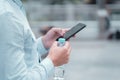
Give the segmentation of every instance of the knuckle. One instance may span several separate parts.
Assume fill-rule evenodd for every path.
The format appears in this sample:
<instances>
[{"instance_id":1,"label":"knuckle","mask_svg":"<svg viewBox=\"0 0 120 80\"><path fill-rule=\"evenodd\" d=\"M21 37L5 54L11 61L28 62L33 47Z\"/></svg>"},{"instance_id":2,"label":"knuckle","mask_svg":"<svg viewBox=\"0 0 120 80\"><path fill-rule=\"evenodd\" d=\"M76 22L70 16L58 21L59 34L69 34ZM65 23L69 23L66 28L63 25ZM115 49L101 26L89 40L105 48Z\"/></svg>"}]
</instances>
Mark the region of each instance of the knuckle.
<instances>
[{"instance_id":1,"label":"knuckle","mask_svg":"<svg viewBox=\"0 0 120 80\"><path fill-rule=\"evenodd\" d=\"M66 52L68 52L68 48L65 47L64 50Z\"/></svg>"},{"instance_id":2,"label":"knuckle","mask_svg":"<svg viewBox=\"0 0 120 80\"><path fill-rule=\"evenodd\" d=\"M68 63L68 61L67 59L65 63Z\"/></svg>"},{"instance_id":3,"label":"knuckle","mask_svg":"<svg viewBox=\"0 0 120 80\"><path fill-rule=\"evenodd\" d=\"M68 57L65 61L65 63L68 63L69 62L69 58Z\"/></svg>"},{"instance_id":4,"label":"knuckle","mask_svg":"<svg viewBox=\"0 0 120 80\"><path fill-rule=\"evenodd\" d=\"M68 58L70 55L68 52L67 54Z\"/></svg>"},{"instance_id":5,"label":"knuckle","mask_svg":"<svg viewBox=\"0 0 120 80\"><path fill-rule=\"evenodd\" d=\"M70 54L68 53L66 53L66 54L66 55L68 59Z\"/></svg>"}]
</instances>

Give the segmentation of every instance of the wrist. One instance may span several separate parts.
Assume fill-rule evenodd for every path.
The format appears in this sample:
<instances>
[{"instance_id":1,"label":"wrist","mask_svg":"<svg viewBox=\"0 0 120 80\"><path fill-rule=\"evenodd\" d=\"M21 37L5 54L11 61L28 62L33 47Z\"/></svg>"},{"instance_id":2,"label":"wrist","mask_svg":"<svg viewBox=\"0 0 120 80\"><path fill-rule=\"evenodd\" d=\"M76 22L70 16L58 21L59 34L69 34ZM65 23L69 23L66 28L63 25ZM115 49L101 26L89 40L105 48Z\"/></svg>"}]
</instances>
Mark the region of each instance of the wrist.
<instances>
[{"instance_id":1,"label":"wrist","mask_svg":"<svg viewBox=\"0 0 120 80\"><path fill-rule=\"evenodd\" d=\"M48 55L47 58L51 60L54 66L56 67L56 65L55 60Z\"/></svg>"},{"instance_id":2,"label":"wrist","mask_svg":"<svg viewBox=\"0 0 120 80\"><path fill-rule=\"evenodd\" d=\"M42 38L42 40L43 44L46 49L49 49L48 44L47 46L48 41L46 39L44 35Z\"/></svg>"}]
</instances>

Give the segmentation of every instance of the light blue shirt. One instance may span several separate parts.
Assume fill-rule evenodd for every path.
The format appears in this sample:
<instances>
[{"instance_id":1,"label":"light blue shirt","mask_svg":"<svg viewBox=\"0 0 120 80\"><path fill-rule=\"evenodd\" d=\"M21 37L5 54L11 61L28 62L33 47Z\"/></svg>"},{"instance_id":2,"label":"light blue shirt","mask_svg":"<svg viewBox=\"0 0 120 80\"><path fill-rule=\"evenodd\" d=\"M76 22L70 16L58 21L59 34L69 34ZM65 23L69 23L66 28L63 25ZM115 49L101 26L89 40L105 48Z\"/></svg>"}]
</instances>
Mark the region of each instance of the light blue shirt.
<instances>
[{"instance_id":1,"label":"light blue shirt","mask_svg":"<svg viewBox=\"0 0 120 80\"><path fill-rule=\"evenodd\" d=\"M36 39L31 30L28 22L26 18L25 12L22 4L20 0L0 0L0 80L47 80L50 74L52 74L54 71L54 66L51 60L48 58L45 59L39 63L39 56L47 52L40 38L36 40Z\"/></svg>"}]
</instances>

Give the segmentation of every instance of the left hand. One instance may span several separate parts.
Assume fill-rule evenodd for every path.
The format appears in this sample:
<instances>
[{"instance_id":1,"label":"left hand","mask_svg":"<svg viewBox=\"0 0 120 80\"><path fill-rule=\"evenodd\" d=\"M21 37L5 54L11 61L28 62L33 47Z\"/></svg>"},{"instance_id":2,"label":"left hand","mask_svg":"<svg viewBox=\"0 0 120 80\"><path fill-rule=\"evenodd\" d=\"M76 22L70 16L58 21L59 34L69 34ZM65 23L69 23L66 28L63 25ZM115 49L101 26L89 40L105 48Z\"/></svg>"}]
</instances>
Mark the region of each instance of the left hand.
<instances>
[{"instance_id":1,"label":"left hand","mask_svg":"<svg viewBox=\"0 0 120 80\"><path fill-rule=\"evenodd\" d=\"M42 37L43 45L44 43L45 48L47 48L47 49L51 47L54 41L56 41L57 37L58 39L59 37L64 35L67 30L68 32L68 29L54 28L53 28L49 31L48 32L48 33Z\"/></svg>"}]
</instances>

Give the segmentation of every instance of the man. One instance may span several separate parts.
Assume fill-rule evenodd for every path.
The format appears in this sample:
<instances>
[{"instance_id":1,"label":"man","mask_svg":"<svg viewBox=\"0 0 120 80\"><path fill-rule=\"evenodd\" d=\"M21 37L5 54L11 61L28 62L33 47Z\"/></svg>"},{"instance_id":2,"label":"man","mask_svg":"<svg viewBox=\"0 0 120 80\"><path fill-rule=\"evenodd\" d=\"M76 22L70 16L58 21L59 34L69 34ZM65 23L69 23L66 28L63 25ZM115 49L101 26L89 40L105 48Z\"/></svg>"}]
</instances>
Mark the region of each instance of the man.
<instances>
[{"instance_id":1,"label":"man","mask_svg":"<svg viewBox=\"0 0 120 80\"><path fill-rule=\"evenodd\" d=\"M65 32L65 30L58 28L54 28L49 31L46 35L36 40L30 28L25 14L24 9L20 0L0 0L0 80L44 80L48 79L49 75L54 73L54 67L62 65L68 62L69 58L69 54L71 50L71 48L69 42L66 42L65 46L61 47L59 47L57 46L57 42L55 41L58 37L63 35ZM42 54L47 52L49 49L48 55L44 60L39 63L39 56L43 55Z\"/></svg>"}]
</instances>

